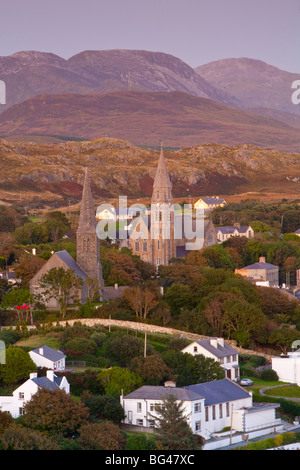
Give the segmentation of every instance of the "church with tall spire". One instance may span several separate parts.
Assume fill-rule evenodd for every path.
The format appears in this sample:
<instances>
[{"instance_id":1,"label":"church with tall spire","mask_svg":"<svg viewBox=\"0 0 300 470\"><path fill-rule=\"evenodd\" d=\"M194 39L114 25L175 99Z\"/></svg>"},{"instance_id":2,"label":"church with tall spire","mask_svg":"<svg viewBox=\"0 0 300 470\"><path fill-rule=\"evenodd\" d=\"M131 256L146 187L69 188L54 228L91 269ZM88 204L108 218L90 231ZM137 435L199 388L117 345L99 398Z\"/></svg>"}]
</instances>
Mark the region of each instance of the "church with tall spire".
<instances>
[{"instance_id":1,"label":"church with tall spire","mask_svg":"<svg viewBox=\"0 0 300 470\"><path fill-rule=\"evenodd\" d=\"M76 249L76 260L65 250L60 251L53 253L51 257L42 267L30 281L30 290L32 294L41 294L43 297L42 279L43 275L48 273L52 268L62 268L66 270L71 269L82 281L82 286L77 294L80 301L83 303L87 300L89 293L88 280L91 279L98 283L99 295L99 299L104 300L106 299L100 256L99 240L96 231L96 217L88 170L86 167L85 172L79 222L76 235L77 240ZM46 300L46 306L49 308L58 308L58 301L54 298Z\"/></svg>"},{"instance_id":2,"label":"church with tall spire","mask_svg":"<svg viewBox=\"0 0 300 470\"><path fill-rule=\"evenodd\" d=\"M152 264L157 268L161 265L169 265L171 260L175 258L187 256L189 252L187 248L187 240L184 235L184 231L185 217L175 216L172 190L173 186L169 176L165 159L163 148L161 148L153 184L151 203L151 213L137 218L131 224L131 232L126 244L132 251L134 255L139 255L141 259ZM203 233L202 248L217 243L217 237L216 232L211 220L207 219L203 221ZM195 227L195 220L190 216L190 224ZM175 234L175 228L180 227L180 233Z\"/></svg>"}]
</instances>

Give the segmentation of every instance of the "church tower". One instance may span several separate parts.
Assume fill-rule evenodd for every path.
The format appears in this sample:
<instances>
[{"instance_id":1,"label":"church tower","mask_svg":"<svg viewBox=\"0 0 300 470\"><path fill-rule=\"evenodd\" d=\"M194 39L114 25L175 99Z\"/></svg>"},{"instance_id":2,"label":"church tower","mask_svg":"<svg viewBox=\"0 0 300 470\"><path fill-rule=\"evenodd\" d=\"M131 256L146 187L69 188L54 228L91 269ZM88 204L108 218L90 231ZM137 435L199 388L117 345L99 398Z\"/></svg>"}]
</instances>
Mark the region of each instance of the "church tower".
<instances>
[{"instance_id":1,"label":"church tower","mask_svg":"<svg viewBox=\"0 0 300 470\"><path fill-rule=\"evenodd\" d=\"M101 291L103 291L103 284L102 267L100 261L100 257L99 240L96 233L96 221L94 204L91 189L88 169L86 168L80 212L79 223L77 231L77 263L85 272L90 277L88 278L97 279L100 283L101 287Z\"/></svg>"},{"instance_id":2,"label":"church tower","mask_svg":"<svg viewBox=\"0 0 300 470\"><path fill-rule=\"evenodd\" d=\"M170 259L176 256L176 250L174 236L174 214L172 188L172 184L169 177L164 156L163 147L161 150L153 186L153 190L151 202L151 261L155 266L164 265L168 265Z\"/></svg>"}]
</instances>

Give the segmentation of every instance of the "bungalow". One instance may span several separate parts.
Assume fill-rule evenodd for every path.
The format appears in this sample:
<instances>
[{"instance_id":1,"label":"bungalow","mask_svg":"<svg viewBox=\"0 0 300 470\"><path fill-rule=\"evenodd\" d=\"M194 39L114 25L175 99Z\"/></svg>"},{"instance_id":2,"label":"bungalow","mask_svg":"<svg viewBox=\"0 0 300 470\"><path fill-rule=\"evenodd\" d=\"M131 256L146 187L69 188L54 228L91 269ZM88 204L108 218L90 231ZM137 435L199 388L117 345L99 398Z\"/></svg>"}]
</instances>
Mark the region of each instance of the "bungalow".
<instances>
[{"instance_id":1,"label":"bungalow","mask_svg":"<svg viewBox=\"0 0 300 470\"><path fill-rule=\"evenodd\" d=\"M224 207L226 203L227 202L223 199L217 196L215 197L206 197L198 199L194 204L194 209L202 209L207 211L208 210L212 210L219 207Z\"/></svg>"},{"instance_id":2,"label":"bungalow","mask_svg":"<svg viewBox=\"0 0 300 470\"><path fill-rule=\"evenodd\" d=\"M251 393L247 391L233 381L225 378L220 380L182 387L152 386L143 386L125 396L121 395L120 401L125 413L124 423L146 428L154 428L157 424L157 417L164 400L170 395L174 396L181 404L188 423L194 434L200 435L205 439L209 439L222 430L228 427L235 431L245 433L259 430L266 433L281 425L281 419L276 419L275 410L280 404L269 404L265 403L253 404Z\"/></svg>"},{"instance_id":3,"label":"bungalow","mask_svg":"<svg viewBox=\"0 0 300 470\"><path fill-rule=\"evenodd\" d=\"M46 345L39 346L40 347L30 351L29 354L34 363L39 367L44 368L50 369L56 371L65 371L65 360L66 356L60 351L52 348Z\"/></svg>"},{"instance_id":4,"label":"bungalow","mask_svg":"<svg viewBox=\"0 0 300 470\"><path fill-rule=\"evenodd\" d=\"M256 285L271 287L279 287L279 270L278 266L266 262L265 257L260 257L258 262L240 269L235 269L235 274L239 274L244 277L251 281L255 282Z\"/></svg>"},{"instance_id":5,"label":"bungalow","mask_svg":"<svg viewBox=\"0 0 300 470\"><path fill-rule=\"evenodd\" d=\"M241 226L241 225L237 223L232 226L216 227L217 237L219 241L221 243L232 237L240 237L253 238L254 236L254 232L251 226Z\"/></svg>"},{"instance_id":6,"label":"bungalow","mask_svg":"<svg viewBox=\"0 0 300 470\"><path fill-rule=\"evenodd\" d=\"M209 339L198 340L193 342L181 350L182 353L188 353L194 355L201 354L208 358L211 358L218 362L223 369L225 373L225 377L233 380L239 378L239 368L238 359L239 353L233 348L225 342L223 338L207 338Z\"/></svg>"},{"instance_id":7,"label":"bungalow","mask_svg":"<svg viewBox=\"0 0 300 470\"><path fill-rule=\"evenodd\" d=\"M70 392L70 387L66 377L57 377L52 370L48 370L46 377L37 377L37 373L31 373L30 378L15 390L11 396L0 396L0 411L6 411L10 413L14 419L24 414L24 406L40 388L45 388L51 390L64 390L68 395Z\"/></svg>"}]
</instances>

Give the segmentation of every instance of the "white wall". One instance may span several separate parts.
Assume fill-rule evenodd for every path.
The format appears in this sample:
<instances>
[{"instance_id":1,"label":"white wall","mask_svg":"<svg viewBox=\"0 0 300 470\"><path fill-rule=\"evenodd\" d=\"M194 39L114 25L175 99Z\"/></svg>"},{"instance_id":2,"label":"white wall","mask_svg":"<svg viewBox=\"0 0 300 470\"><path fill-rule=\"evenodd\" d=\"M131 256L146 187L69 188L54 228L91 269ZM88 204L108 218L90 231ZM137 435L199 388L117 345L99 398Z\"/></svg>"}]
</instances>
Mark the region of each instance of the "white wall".
<instances>
[{"instance_id":1,"label":"white wall","mask_svg":"<svg viewBox=\"0 0 300 470\"><path fill-rule=\"evenodd\" d=\"M289 353L289 357L276 357L272 358L272 368L277 374L280 381L285 382L294 383L300 386L300 357L299 353Z\"/></svg>"}]
</instances>

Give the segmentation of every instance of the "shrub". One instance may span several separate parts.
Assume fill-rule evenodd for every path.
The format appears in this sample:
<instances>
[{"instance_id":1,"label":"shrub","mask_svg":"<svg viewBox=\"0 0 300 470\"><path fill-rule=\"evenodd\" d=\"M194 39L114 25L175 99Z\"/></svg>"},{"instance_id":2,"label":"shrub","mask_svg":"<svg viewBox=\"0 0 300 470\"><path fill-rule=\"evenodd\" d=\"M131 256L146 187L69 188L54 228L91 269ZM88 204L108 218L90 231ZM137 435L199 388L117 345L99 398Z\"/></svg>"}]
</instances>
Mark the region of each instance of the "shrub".
<instances>
[{"instance_id":1,"label":"shrub","mask_svg":"<svg viewBox=\"0 0 300 470\"><path fill-rule=\"evenodd\" d=\"M92 355L96 353L97 349L97 344L93 340L86 338L74 338L65 343L65 348L68 350L76 351L80 351L83 353Z\"/></svg>"},{"instance_id":2,"label":"shrub","mask_svg":"<svg viewBox=\"0 0 300 470\"><path fill-rule=\"evenodd\" d=\"M271 381L278 381L278 377L277 372L271 369L266 369L261 372L261 378L262 380Z\"/></svg>"}]
</instances>

